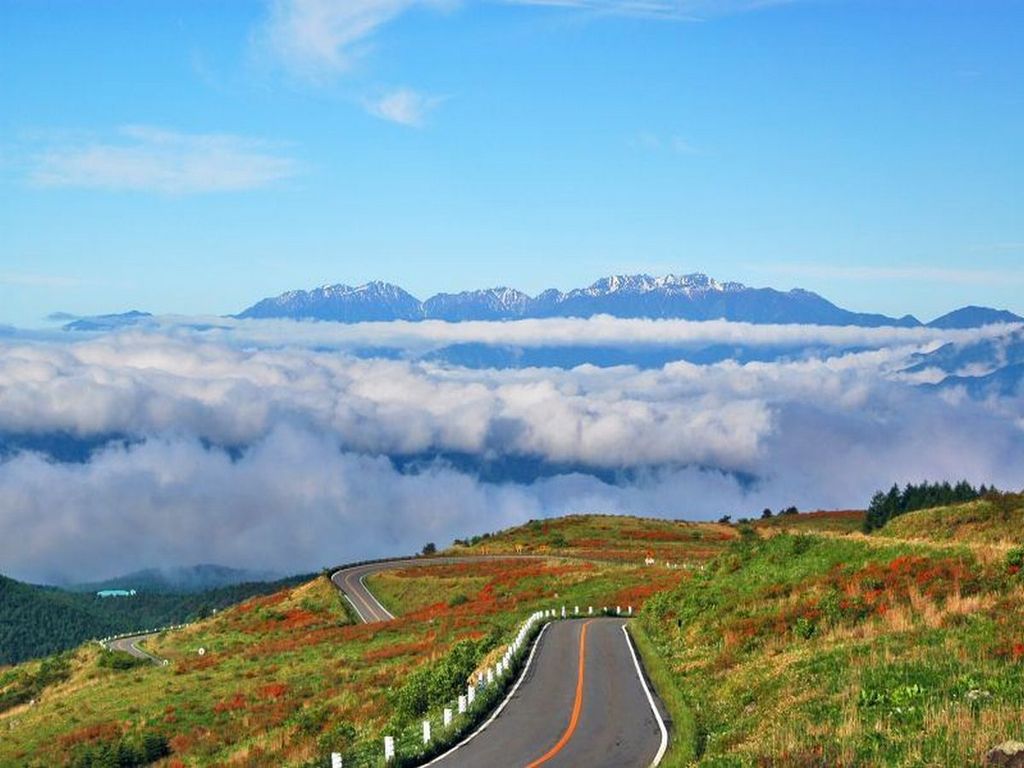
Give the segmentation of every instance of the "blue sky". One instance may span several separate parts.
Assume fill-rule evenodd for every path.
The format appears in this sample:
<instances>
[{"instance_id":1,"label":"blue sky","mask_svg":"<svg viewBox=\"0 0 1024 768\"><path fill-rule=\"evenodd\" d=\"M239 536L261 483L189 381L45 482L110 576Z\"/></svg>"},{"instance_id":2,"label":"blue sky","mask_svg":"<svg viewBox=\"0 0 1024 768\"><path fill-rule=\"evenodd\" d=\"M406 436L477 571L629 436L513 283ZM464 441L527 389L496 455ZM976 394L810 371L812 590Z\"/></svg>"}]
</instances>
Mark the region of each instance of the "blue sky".
<instances>
[{"instance_id":1,"label":"blue sky","mask_svg":"<svg viewBox=\"0 0 1024 768\"><path fill-rule=\"evenodd\" d=\"M272 2L50 2L6 0L0 17L0 322L35 326L51 311L233 312L268 294L329 282L396 281L418 295L504 283L531 291L579 286L611 272L701 272L758 285L809 287L850 308L931 317L961 304L980 303L1024 310L1024 53L1019 46L1024 3L1007 1L837 0L750 1L510 0L276 0Z\"/></svg>"}]
</instances>

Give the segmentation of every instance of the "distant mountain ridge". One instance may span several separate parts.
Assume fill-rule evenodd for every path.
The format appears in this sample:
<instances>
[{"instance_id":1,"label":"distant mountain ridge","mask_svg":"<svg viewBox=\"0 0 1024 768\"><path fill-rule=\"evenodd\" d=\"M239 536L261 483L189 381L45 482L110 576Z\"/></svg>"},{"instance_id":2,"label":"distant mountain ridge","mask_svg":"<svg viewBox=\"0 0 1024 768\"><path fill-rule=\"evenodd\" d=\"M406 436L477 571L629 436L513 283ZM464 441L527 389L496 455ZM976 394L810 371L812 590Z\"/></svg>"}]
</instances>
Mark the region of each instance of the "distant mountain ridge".
<instances>
[{"instance_id":1,"label":"distant mountain ridge","mask_svg":"<svg viewBox=\"0 0 1024 768\"><path fill-rule=\"evenodd\" d=\"M212 564L201 564L187 567L159 568L146 569L103 581L73 585L70 590L78 592L94 592L110 589L135 589L140 591L155 592L190 593L247 583L271 582L281 577L277 574L267 571L254 571L238 569Z\"/></svg>"},{"instance_id":2,"label":"distant mountain ridge","mask_svg":"<svg viewBox=\"0 0 1024 768\"><path fill-rule=\"evenodd\" d=\"M1001 310L971 305L959 309L937 318L928 324L930 327L942 329L965 329L1000 323L1008 324L1024 322L1024 318L1006 310Z\"/></svg>"},{"instance_id":3,"label":"distant mountain ridge","mask_svg":"<svg viewBox=\"0 0 1024 768\"><path fill-rule=\"evenodd\" d=\"M454 322L472 320L510 320L532 318L609 316L624 318L707 320L721 319L759 324L797 324L918 327L922 323L912 316L894 318L879 314L851 312L834 304L815 293L800 289L781 291L770 288L752 288L736 282L720 282L701 272L684 275L615 275L598 280L590 286L565 292L548 289L533 297L508 287L438 294L422 302L399 286L377 280L360 286L337 285L323 286L309 291L297 290L262 300L240 313L237 318L277 318L322 320L348 323L397 320L416 321L434 319Z\"/></svg>"}]
</instances>

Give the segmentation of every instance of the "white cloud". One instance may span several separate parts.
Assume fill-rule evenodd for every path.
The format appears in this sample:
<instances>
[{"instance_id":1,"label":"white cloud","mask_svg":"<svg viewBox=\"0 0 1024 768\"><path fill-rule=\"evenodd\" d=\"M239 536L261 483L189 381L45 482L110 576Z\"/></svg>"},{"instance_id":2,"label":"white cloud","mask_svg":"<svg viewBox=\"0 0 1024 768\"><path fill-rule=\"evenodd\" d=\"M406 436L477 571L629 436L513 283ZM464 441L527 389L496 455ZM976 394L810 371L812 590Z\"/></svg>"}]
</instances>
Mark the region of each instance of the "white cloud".
<instances>
[{"instance_id":1,"label":"white cloud","mask_svg":"<svg viewBox=\"0 0 1024 768\"><path fill-rule=\"evenodd\" d=\"M693 347L721 344L748 346L801 346L866 347L925 346L954 341L964 342L1006 333L1002 326L968 330L946 330L921 327L916 328L755 324L722 320L705 321L628 319L604 315L587 318L558 318L492 322L480 321L448 322L437 320L413 322L367 322L352 324L282 320L234 320L216 317L171 317L155 320L169 330L185 330L196 323L210 328L201 335L212 340L243 342L259 345L294 344L351 349L366 346L403 348L419 353L447 345L473 343L530 347L568 345L645 345Z\"/></svg>"},{"instance_id":2,"label":"white cloud","mask_svg":"<svg viewBox=\"0 0 1024 768\"><path fill-rule=\"evenodd\" d=\"M367 42L379 28L416 5L440 5L436 0L273 0L270 5L270 15L259 35L263 42L282 63L294 73L317 80L332 76L347 70L365 48Z\"/></svg>"},{"instance_id":3,"label":"white cloud","mask_svg":"<svg viewBox=\"0 0 1024 768\"><path fill-rule=\"evenodd\" d=\"M429 113L441 103L441 98L422 94L407 88L402 88L390 92L375 100L368 102L367 109L373 115L381 119L407 126L414 127L421 127Z\"/></svg>"},{"instance_id":4,"label":"white cloud","mask_svg":"<svg viewBox=\"0 0 1024 768\"><path fill-rule=\"evenodd\" d=\"M269 13L256 35L260 44L294 74L316 81L324 81L348 70L365 51L381 28L415 7L449 8L461 5L460 0L271 0ZM694 20L725 14L743 12L786 3L794 0L489 0L509 5L554 7L601 15L629 16L665 20Z\"/></svg>"},{"instance_id":5,"label":"white cloud","mask_svg":"<svg viewBox=\"0 0 1024 768\"><path fill-rule=\"evenodd\" d=\"M28 452L0 459L0 562L8 573L33 578L104 576L138 567L207 561L295 570L369 556L412 551L428 540L443 541L536 517L575 511L602 511L698 518L749 514L766 506L844 507L864 504L874 489L899 481L951 477L1015 488L1024 474L1023 401L984 402L940 396L891 379L910 353L942 338L921 329L827 329L597 320L415 326L442 337L469 325L476 336L540 339L542 334L631 333L648 342L665 333L704 338L840 338L855 345L871 337L877 348L820 359L700 366L680 362L659 369L611 368L476 370L405 361L357 359L322 343L314 332L367 332L367 328L330 324L245 322L209 335L180 326L73 341L0 342L0 435L71 436L92 440L119 433L140 440L127 446L111 445L82 464L47 461ZM481 483L471 466L516 461L538 462L559 474L529 482ZM398 471L392 457L422 456L420 472ZM374 324L373 333L408 334L408 324ZM270 343L253 341L252 329L272 329ZM468 457L461 471L435 457ZM621 478L613 485L597 478L610 472Z\"/></svg>"},{"instance_id":6,"label":"white cloud","mask_svg":"<svg viewBox=\"0 0 1024 768\"><path fill-rule=\"evenodd\" d=\"M149 191L171 194L187 194L238 191L264 187L295 174L298 169L297 163L267 142L229 134L187 134L150 126L123 126L114 140L92 140L52 147L37 157L29 181L43 187L73 187Z\"/></svg>"}]
</instances>

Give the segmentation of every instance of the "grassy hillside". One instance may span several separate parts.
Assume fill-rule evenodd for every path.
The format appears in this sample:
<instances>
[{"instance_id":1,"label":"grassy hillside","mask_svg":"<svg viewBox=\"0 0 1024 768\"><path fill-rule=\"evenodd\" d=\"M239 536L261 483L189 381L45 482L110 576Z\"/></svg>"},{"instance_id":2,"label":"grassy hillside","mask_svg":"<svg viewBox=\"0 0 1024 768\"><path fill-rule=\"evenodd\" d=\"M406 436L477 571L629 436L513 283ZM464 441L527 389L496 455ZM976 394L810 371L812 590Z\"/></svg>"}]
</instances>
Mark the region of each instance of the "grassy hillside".
<instances>
[{"instance_id":1,"label":"grassy hillside","mask_svg":"<svg viewBox=\"0 0 1024 768\"><path fill-rule=\"evenodd\" d=\"M441 703L437 696L451 692L434 680L422 691L417 688L431 660L458 671L453 678L461 688L467 670L497 652L519 622L532 611L555 604L639 605L656 591L675 588L701 562L723 551L736 532L721 526L683 525L626 518L580 517L531 525L487 537L471 548L495 552L549 548L555 535L557 554L593 550L609 557L591 562L575 559L520 559L410 568L375 577L372 585L400 619L383 625L352 625L336 589L323 578L236 606L187 629L165 634L148 648L171 664L120 671L101 666L98 648L86 647L66 656L58 673L36 686L39 664L28 664L0 673L0 694L33 686L36 706L22 704L0 712L0 766L54 766L113 741L150 736L165 740L172 752L165 765L306 766L335 749L346 753L346 765L362 765L361 755L378 754L382 734L397 734L408 749L416 743L419 717ZM644 552L671 553L675 567L643 565Z\"/></svg>"},{"instance_id":2,"label":"grassy hillside","mask_svg":"<svg viewBox=\"0 0 1024 768\"><path fill-rule=\"evenodd\" d=\"M667 765L749 766L971 765L998 743L1024 738L1024 550L964 540L911 541L857 533L862 514L843 512L790 515L742 527L589 515L537 522L457 544L450 552L547 556L399 569L371 577L370 586L399 618L383 625L354 625L335 589L324 577L238 605L187 629L159 637L149 649L170 661L168 666L115 670L94 647L0 671L0 766L85 766L81 757L120 743L170 748L162 766L315 766L333 749L346 754L346 765L365 765L385 733L399 735L399 751L416 749L418 720L446 701L474 667L495 656L520 619L539 607L562 604L643 606L633 631L658 692L673 710L674 740ZM989 508L976 527L993 528L1003 511Z\"/></svg>"},{"instance_id":3,"label":"grassy hillside","mask_svg":"<svg viewBox=\"0 0 1024 768\"><path fill-rule=\"evenodd\" d=\"M493 554L497 553L544 554L585 559L636 563L650 556L660 564L706 560L721 552L725 544L738 538L737 529L728 525L606 515L573 515L555 519L533 520L522 526L457 542L447 554Z\"/></svg>"},{"instance_id":4,"label":"grassy hillside","mask_svg":"<svg viewBox=\"0 0 1024 768\"><path fill-rule=\"evenodd\" d=\"M900 539L922 539L957 542L1024 544L1024 494L991 494L981 499L958 505L911 512L892 520L880 531L880 535Z\"/></svg>"},{"instance_id":5,"label":"grassy hillside","mask_svg":"<svg viewBox=\"0 0 1024 768\"><path fill-rule=\"evenodd\" d=\"M0 576L0 664L10 664L72 648L89 639L183 622L236 603L255 595L278 591L284 586L306 580L308 576L271 583L250 583L185 594L141 592L130 598L100 598L92 594L70 592L59 589L29 585Z\"/></svg>"},{"instance_id":6,"label":"grassy hillside","mask_svg":"<svg viewBox=\"0 0 1024 768\"><path fill-rule=\"evenodd\" d=\"M792 515L781 514L767 519L759 519L752 524L760 532L775 532L782 531L802 533L819 533L823 532L841 534L852 533L861 530L865 516L864 511L817 511Z\"/></svg>"},{"instance_id":7,"label":"grassy hillside","mask_svg":"<svg viewBox=\"0 0 1024 768\"><path fill-rule=\"evenodd\" d=\"M691 756L701 765L978 765L988 749L1011 738L1024 739L1024 585L1017 567L1007 560L980 562L969 549L873 543L859 537L781 535L765 539L751 537L670 591L650 598L641 614L641 633L667 667L680 718L693 720L688 743L676 747L675 764L686 764Z\"/></svg>"}]
</instances>

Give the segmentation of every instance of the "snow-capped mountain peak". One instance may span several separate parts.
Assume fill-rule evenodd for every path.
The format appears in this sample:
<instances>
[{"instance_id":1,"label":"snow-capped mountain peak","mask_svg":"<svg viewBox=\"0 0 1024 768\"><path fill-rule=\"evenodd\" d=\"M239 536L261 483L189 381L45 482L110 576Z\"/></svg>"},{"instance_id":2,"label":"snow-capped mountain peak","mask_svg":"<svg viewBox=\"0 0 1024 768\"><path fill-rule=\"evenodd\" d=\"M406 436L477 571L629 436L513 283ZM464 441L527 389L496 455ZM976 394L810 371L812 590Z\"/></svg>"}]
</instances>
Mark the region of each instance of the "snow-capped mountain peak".
<instances>
[{"instance_id":1,"label":"snow-capped mountain peak","mask_svg":"<svg viewBox=\"0 0 1024 768\"><path fill-rule=\"evenodd\" d=\"M564 292L550 288L533 297L505 286L454 293L440 293L422 302L397 285L375 280L355 287L342 284L326 285L312 291L292 291L260 302L241 313L242 318L291 317L345 322L434 319L455 322L467 320L507 320L550 317L588 317L601 314L627 318L670 318L692 320L728 319L754 323L805 323L831 325L914 326L920 323L911 317L897 319L847 311L812 293L798 290L782 292L771 289L752 289L736 282L720 282L702 272L656 276L645 274L617 274L605 277L587 287Z\"/></svg>"}]
</instances>

